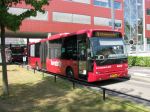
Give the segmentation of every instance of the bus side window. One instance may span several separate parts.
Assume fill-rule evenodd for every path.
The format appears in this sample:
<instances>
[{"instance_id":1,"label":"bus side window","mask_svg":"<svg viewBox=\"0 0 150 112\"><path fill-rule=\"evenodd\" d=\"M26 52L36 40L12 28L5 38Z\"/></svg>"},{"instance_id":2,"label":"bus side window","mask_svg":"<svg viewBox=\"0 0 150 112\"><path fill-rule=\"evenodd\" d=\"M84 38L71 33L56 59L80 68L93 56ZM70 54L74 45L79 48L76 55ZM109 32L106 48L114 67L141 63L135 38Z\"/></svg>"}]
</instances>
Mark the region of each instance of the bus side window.
<instances>
[{"instance_id":1,"label":"bus side window","mask_svg":"<svg viewBox=\"0 0 150 112\"><path fill-rule=\"evenodd\" d=\"M51 41L50 39L49 44L48 50L49 54L48 55L50 56L47 56L51 59L56 58L60 58L61 54L61 53L62 39L55 39L57 40L53 40Z\"/></svg>"},{"instance_id":2,"label":"bus side window","mask_svg":"<svg viewBox=\"0 0 150 112\"><path fill-rule=\"evenodd\" d=\"M75 35L68 37L64 39L61 51L61 58L64 59L70 59L77 60L77 39L76 35Z\"/></svg>"},{"instance_id":3,"label":"bus side window","mask_svg":"<svg viewBox=\"0 0 150 112\"><path fill-rule=\"evenodd\" d=\"M40 57L40 52L36 52L39 51L40 51L40 43L36 43L38 44L35 44L35 57Z\"/></svg>"}]
</instances>

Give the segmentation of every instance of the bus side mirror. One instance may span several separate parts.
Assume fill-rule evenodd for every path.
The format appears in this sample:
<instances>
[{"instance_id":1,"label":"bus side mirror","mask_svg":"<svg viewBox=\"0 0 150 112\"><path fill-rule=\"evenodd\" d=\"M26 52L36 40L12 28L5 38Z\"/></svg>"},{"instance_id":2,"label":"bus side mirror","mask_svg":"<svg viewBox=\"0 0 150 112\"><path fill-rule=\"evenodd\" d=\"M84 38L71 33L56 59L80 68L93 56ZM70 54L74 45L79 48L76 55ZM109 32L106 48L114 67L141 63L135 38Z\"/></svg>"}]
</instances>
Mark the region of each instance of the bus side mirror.
<instances>
[{"instance_id":1,"label":"bus side mirror","mask_svg":"<svg viewBox=\"0 0 150 112\"><path fill-rule=\"evenodd\" d=\"M91 60L91 56L90 58L88 55L87 60Z\"/></svg>"},{"instance_id":2,"label":"bus side mirror","mask_svg":"<svg viewBox=\"0 0 150 112\"><path fill-rule=\"evenodd\" d=\"M91 58L93 57L93 54L91 49L89 47L87 50L87 56Z\"/></svg>"},{"instance_id":3,"label":"bus side mirror","mask_svg":"<svg viewBox=\"0 0 150 112\"><path fill-rule=\"evenodd\" d=\"M133 45L134 43L134 41L133 40L129 40L129 44Z\"/></svg>"},{"instance_id":4,"label":"bus side mirror","mask_svg":"<svg viewBox=\"0 0 150 112\"><path fill-rule=\"evenodd\" d=\"M98 59L104 60L105 57L102 55L98 55Z\"/></svg>"}]
</instances>

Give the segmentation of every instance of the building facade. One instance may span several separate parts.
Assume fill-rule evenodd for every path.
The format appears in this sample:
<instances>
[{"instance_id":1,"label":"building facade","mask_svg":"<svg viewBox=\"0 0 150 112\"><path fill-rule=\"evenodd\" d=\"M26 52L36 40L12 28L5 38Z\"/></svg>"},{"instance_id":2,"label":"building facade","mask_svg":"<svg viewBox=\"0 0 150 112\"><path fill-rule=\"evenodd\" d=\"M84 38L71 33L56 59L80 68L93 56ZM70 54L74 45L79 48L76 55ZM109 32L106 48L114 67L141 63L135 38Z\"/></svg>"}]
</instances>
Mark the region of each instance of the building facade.
<instances>
[{"instance_id":1,"label":"building facade","mask_svg":"<svg viewBox=\"0 0 150 112\"><path fill-rule=\"evenodd\" d=\"M49 5L44 7L46 11L46 13L42 14L43 13L38 13L36 17L31 17L23 21L23 22L18 33L21 36L34 37L38 38L39 35L44 35L44 39L46 35L43 34L53 34L65 32L74 32L83 29L105 29L110 30L112 29L111 10L111 0L52 0ZM116 30L121 31L124 35L124 19L123 15L124 11L123 12L124 7L123 0L115 0L114 4L115 12L115 26ZM29 9L31 7L21 4L14 7L9 7L9 12L15 14L19 14Z\"/></svg>"},{"instance_id":2,"label":"building facade","mask_svg":"<svg viewBox=\"0 0 150 112\"><path fill-rule=\"evenodd\" d=\"M47 11L43 14L38 12L36 17L31 17L23 21L19 31L17 33L13 33L9 31L7 31L8 36L18 37L33 38L45 38L49 35L66 32L74 32L83 29L104 29L111 30L112 28L112 22L111 1L113 0L52 0L49 5L43 8ZM124 39L128 47L128 51L132 50L137 52L150 51L150 0L114 0L115 18L115 30L121 31L124 35ZM12 7L9 8L9 12L13 14L20 14L25 11L31 8L30 6L26 6L25 4L19 4L18 6ZM133 40L135 42L134 43L131 50L131 45L129 45L129 40Z\"/></svg>"},{"instance_id":3,"label":"building facade","mask_svg":"<svg viewBox=\"0 0 150 112\"><path fill-rule=\"evenodd\" d=\"M144 7L145 12L144 16L144 20L145 26L144 24L145 34L144 35L147 40L145 42L145 46L147 46L147 49L146 50L150 51L150 0L144 0L145 2L144 6L145 8Z\"/></svg>"},{"instance_id":4,"label":"building facade","mask_svg":"<svg viewBox=\"0 0 150 112\"><path fill-rule=\"evenodd\" d=\"M124 0L124 14L125 30L125 36L124 38L127 44L130 40L131 40L135 41L134 42L132 50L138 52L145 52L150 51L150 0ZM130 50L129 48L128 50Z\"/></svg>"}]
</instances>

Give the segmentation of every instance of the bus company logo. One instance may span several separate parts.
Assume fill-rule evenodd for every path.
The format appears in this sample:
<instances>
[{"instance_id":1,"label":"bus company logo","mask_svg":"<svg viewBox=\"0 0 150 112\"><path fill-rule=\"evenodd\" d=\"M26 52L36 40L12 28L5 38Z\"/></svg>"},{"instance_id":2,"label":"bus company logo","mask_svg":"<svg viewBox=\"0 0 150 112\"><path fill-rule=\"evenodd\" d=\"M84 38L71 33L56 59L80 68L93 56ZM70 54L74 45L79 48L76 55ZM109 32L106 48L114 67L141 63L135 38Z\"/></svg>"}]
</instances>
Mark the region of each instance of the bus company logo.
<instances>
[{"instance_id":1,"label":"bus company logo","mask_svg":"<svg viewBox=\"0 0 150 112\"><path fill-rule=\"evenodd\" d=\"M61 67L61 61L57 60L51 60L51 64L52 66L56 66Z\"/></svg>"},{"instance_id":2,"label":"bus company logo","mask_svg":"<svg viewBox=\"0 0 150 112\"><path fill-rule=\"evenodd\" d=\"M96 67L96 69L103 69L112 68L112 66L105 66L101 67Z\"/></svg>"}]
</instances>

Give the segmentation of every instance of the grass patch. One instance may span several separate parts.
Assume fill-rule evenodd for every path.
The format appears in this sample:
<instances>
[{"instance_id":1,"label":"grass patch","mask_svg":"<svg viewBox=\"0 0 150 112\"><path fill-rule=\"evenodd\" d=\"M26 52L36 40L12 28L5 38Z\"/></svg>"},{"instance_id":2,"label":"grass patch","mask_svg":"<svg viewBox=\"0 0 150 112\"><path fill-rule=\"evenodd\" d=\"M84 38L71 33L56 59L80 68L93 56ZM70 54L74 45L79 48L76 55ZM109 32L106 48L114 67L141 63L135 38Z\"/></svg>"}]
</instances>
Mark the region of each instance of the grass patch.
<instances>
[{"instance_id":1,"label":"grass patch","mask_svg":"<svg viewBox=\"0 0 150 112\"><path fill-rule=\"evenodd\" d=\"M139 105L119 99L117 101L110 99L105 102L102 99L102 95L96 92L94 92L86 88L80 88L72 89L72 85L70 82L63 80L59 78L57 79L57 83L55 83L53 77L48 77L46 76L43 78L40 72L36 72L36 74L35 75L32 71L28 71L24 69L17 66L11 65L12 66L8 66L9 71L8 72L9 84L10 96L7 98L0 97L0 112L143 112L149 112L148 108L142 107L144 106ZM0 94L2 94L2 75L0 75Z\"/></svg>"}]
</instances>

